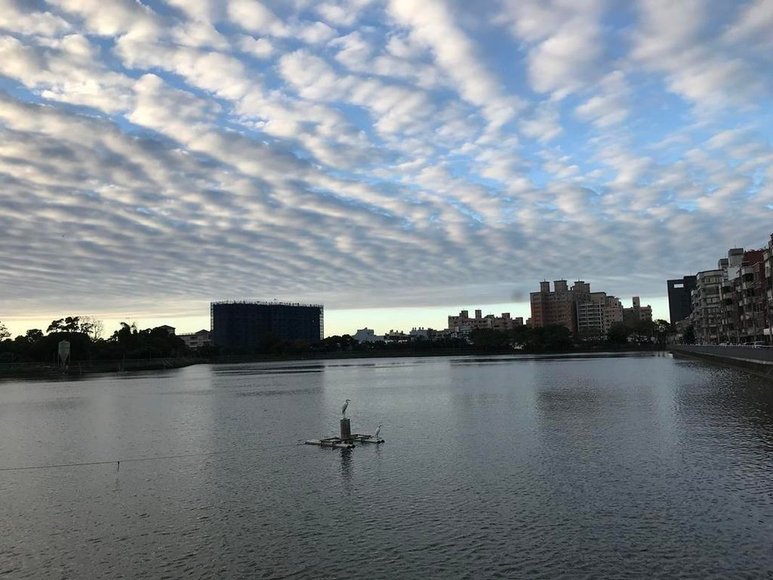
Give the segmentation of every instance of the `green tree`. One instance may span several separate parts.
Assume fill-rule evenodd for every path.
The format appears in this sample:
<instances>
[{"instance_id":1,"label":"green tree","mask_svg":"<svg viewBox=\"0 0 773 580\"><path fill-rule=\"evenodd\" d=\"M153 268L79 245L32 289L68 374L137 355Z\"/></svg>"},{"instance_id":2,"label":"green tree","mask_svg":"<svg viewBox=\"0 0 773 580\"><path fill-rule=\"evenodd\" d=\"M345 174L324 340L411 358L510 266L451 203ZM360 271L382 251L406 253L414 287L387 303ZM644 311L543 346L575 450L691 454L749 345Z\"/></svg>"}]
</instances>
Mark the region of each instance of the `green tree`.
<instances>
[{"instance_id":1,"label":"green tree","mask_svg":"<svg viewBox=\"0 0 773 580\"><path fill-rule=\"evenodd\" d=\"M124 356L136 348L138 342L137 337L138 331L135 323L129 324L125 322L120 322L120 328L114 332L112 336L108 340L109 342L118 344Z\"/></svg>"},{"instance_id":2,"label":"green tree","mask_svg":"<svg viewBox=\"0 0 773 580\"><path fill-rule=\"evenodd\" d=\"M508 333L490 329L473 329L470 335L471 341L475 347L486 350L501 350L509 347L511 339Z\"/></svg>"},{"instance_id":3,"label":"green tree","mask_svg":"<svg viewBox=\"0 0 773 580\"><path fill-rule=\"evenodd\" d=\"M38 360L45 357L41 346L42 342L45 337L44 333L38 329L31 329L26 331L25 335L20 335L15 338L13 342L12 349L16 357L21 360Z\"/></svg>"},{"instance_id":4,"label":"green tree","mask_svg":"<svg viewBox=\"0 0 773 580\"><path fill-rule=\"evenodd\" d=\"M571 350L574 346L569 329L560 325L548 325L548 326L532 328L525 347L528 352L563 352Z\"/></svg>"},{"instance_id":5,"label":"green tree","mask_svg":"<svg viewBox=\"0 0 773 580\"><path fill-rule=\"evenodd\" d=\"M88 317L81 318L80 316L70 316L52 321L46 331L48 333L82 333L88 335L91 339L94 328L94 322Z\"/></svg>"},{"instance_id":6,"label":"green tree","mask_svg":"<svg viewBox=\"0 0 773 580\"><path fill-rule=\"evenodd\" d=\"M531 328L525 325L521 325L514 328L509 331L511 345L515 347L525 347L528 342L531 335Z\"/></svg>"},{"instance_id":7,"label":"green tree","mask_svg":"<svg viewBox=\"0 0 773 580\"><path fill-rule=\"evenodd\" d=\"M324 338L318 345L320 349L326 352L345 351L352 350L360 344L349 334L342 335L335 335Z\"/></svg>"},{"instance_id":8,"label":"green tree","mask_svg":"<svg viewBox=\"0 0 773 580\"><path fill-rule=\"evenodd\" d=\"M45 335L42 330L38 329L30 329L26 331L24 338L29 342L33 343L37 342L43 339Z\"/></svg>"},{"instance_id":9,"label":"green tree","mask_svg":"<svg viewBox=\"0 0 773 580\"><path fill-rule=\"evenodd\" d=\"M104 329L104 325L102 321L97 319L93 316L81 316L80 319L81 331L89 335L92 341L100 341L103 337Z\"/></svg>"},{"instance_id":10,"label":"green tree","mask_svg":"<svg viewBox=\"0 0 773 580\"><path fill-rule=\"evenodd\" d=\"M38 329L28 329L24 335L20 335L15 338L14 342L21 346L22 348L26 345L32 345L41 341L45 336L42 330Z\"/></svg>"},{"instance_id":11,"label":"green tree","mask_svg":"<svg viewBox=\"0 0 773 580\"><path fill-rule=\"evenodd\" d=\"M10 333L5 325L0 320L0 340L10 337Z\"/></svg>"},{"instance_id":12,"label":"green tree","mask_svg":"<svg viewBox=\"0 0 773 580\"><path fill-rule=\"evenodd\" d=\"M152 358L161 357L165 358L179 356L186 352L185 344L182 339L160 327L149 329L138 330L136 323L121 322L119 327L107 341L100 341L104 346L104 352L117 356L123 356L129 358Z\"/></svg>"},{"instance_id":13,"label":"green tree","mask_svg":"<svg viewBox=\"0 0 773 580\"><path fill-rule=\"evenodd\" d=\"M627 344L628 340L628 337L633 331L623 323L614 323L607 332L607 339L610 343L617 344Z\"/></svg>"},{"instance_id":14,"label":"green tree","mask_svg":"<svg viewBox=\"0 0 773 580\"><path fill-rule=\"evenodd\" d=\"M654 321L655 333L658 345L663 349L668 341L668 337L674 334L675 330L673 325L667 321L662 319L658 319Z\"/></svg>"},{"instance_id":15,"label":"green tree","mask_svg":"<svg viewBox=\"0 0 773 580\"><path fill-rule=\"evenodd\" d=\"M146 329L139 332L142 350L147 352L148 357L175 357L184 354L186 347L182 339L160 327L150 329Z\"/></svg>"},{"instance_id":16,"label":"green tree","mask_svg":"<svg viewBox=\"0 0 773 580\"><path fill-rule=\"evenodd\" d=\"M656 323L651 320L639 320L632 326L636 334L645 339L648 339L656 335Z\"/></svg>"}]
</instances>

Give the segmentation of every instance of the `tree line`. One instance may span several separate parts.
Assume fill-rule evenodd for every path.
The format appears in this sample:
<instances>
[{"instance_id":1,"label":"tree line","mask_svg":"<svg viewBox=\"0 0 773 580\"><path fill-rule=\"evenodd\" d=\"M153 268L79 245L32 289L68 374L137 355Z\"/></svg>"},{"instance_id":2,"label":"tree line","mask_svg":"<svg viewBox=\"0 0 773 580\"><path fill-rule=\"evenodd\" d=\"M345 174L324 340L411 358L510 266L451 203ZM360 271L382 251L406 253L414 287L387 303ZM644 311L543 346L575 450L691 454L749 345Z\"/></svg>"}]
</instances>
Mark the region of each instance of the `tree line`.
<instances>
[{"instance_id":1,"label":"tree line","mask_svg":"<svg viewBox=\"0 0 773 580\"><path fill-rule=\"evenodd\" d=\"M110 336L104 339L102 322L88 316L68 316L51 322L44 332L42 329L29 329L23 334L11 339L6 326L0 321L0 362L56 362L59 342L66 339L70 344L70 357L72 361L152 358L164 357L173 358L191 354L182 340L162 327L139 330L134 323L121 322L120 328Z\"/></svg>"},{"instance_id":2,"label":"tree line","mask_svg":"<svg viewBox=\"0 0 773 580\"><path fill-rule=\"evenodd\" d=\"M509 330L475 329L465 338L446 337L436 331L430 330L428 338L420 338L406 342L378 342L359 343L349 334L328 337L312 348L326 353L341 352L370 352L376 354L383 351L394 351L417 354L434 351L510 352L517 351L529 353L557 353L583 349L664 346L674 331L673 325L664 320L647 321L643 320L626 324L616 323L605 334L600 331L576 338L565 326L555 325L534 328L527 326L520 326Z\"/></svg>"},{"instance_id":3,"label":"tree line","mask_svg":"<svg viewBox=\"0 0 773 580\"><path fill-rule=\"evenodd\" d=\"M332 336L315 343L274 339L266 341L260 352L232 353L216 347L206 347L192 352L181 339L163 327L140 329L133 323L121 322L120 328L105 339L102 322L88 316L69 316L51 322L47 329L31 329L12 339L5 325L0 322L0 362L55 362L60 340L70 341L71 361L131 359L170 358L197 356L214 360L221 356L240 355L314 356L336 353L352 353L375 354L393 352L409 354L456 352L507 352L520 351L530 353L566 352L578 349L613 347L618 348L632 345L665 346L668 337L673 331L673 326L664 320L640 321L628 325L616 324L604 335L600 333L582 337L573 337L568 329L562 326L549 326L537 328L522 326L509 330L475 329L466 338L445 336L442 332L429 330L429 337L402 342L359 343L349 334Z\"/></svg>"}]
</instances>

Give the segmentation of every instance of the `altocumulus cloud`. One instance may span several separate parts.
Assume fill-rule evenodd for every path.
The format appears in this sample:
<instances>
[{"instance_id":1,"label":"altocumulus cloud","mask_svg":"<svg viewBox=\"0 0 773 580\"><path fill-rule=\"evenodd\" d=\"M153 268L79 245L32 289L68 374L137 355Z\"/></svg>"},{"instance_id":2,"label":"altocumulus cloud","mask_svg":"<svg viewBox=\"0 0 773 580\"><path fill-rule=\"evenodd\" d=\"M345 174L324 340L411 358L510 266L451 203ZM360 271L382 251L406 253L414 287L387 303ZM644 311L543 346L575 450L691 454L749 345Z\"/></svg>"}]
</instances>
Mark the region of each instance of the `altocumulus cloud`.
<instances>
[{"instance_id":1,"label":"altocumulus cloud","mask_svg":"<svg viewBox=\"0 0 773 580\"><path fill-rule=\"evenodd\" d=\"M488 0L471 4L462 0L263 0L0 0L0 233L2 244L2 317L47 310L62 297L77 311L155 308L238 296L322 301L329 308L508 302L544 277L581 276L617 294L662 295L666 278L710 267L728 245L759 246L773 228L773 149L772 0L709 0L576 3L568 0Z\"/></svg>"}]
</instances>

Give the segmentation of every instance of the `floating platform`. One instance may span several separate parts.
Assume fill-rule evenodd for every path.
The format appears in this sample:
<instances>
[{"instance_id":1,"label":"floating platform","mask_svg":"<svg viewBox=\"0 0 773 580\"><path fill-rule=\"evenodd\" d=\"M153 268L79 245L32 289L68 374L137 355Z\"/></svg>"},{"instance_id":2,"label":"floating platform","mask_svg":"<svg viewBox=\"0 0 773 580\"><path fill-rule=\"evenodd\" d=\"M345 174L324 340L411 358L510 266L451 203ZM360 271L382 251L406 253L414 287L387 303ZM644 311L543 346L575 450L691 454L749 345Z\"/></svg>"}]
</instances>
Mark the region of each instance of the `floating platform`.
<instances>
[{"instance_id":1,"label":"floating platform","mask_svg":"<svg viewBox=\"0 0 773 580\"><path fill-rule=\"evenodd\" d=\"M367 443L380 444L385 442L383 439L377 438L372 435L366 434L367 435L359 434L352 434L352 440L362 443Z\"/></svg>"},{"instance_id":2,"label":"floating platform","mask_svg":"<svg viewBox=\"0 0 773 580\"><path fill-rule=\"evenodd\" d=\"M304 444L325 447L348 449L356 447L355 443L364 443L379 444L384 443L384 440L374 435L366 434L351 434L350 422L348 418L342 418L340 424L340 436L336 436L319 439L306 440Z\"/></svg>"},{"instance_id":3,"label":"floating platform","mask_svg":"<svg viewBox=\"0 0 773 580\"><path fill-rule=\"evenodd\" d=\"M350 441L345 441L337 437L333 437L329 438L314 440L306 440L305 443L307 445L315 445L325 447L348 449L354 448L356 446Z\"/></svg>"}]
</instances>

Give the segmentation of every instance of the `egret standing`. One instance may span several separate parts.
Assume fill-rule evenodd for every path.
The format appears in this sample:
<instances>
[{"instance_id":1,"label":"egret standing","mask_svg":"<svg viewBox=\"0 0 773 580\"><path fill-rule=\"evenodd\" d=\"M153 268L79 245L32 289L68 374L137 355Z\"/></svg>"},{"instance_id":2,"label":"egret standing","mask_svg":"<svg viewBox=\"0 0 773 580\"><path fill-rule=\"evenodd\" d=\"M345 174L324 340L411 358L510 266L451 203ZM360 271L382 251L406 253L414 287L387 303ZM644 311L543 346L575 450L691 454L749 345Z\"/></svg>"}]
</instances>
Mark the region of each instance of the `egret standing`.
<instances>
[{"instance_id":1,"label":"egret standing","mask_svg":"<svg viewBox=\"0 0 773 580\"><path fill-rule=\"evenodd\" d=\"M346 399L342 407L342 416L345 417L346 415L346 411L348 407L350 400L351 399Z\"/></svg>"},{"instance_id":2,"label":"egret standing","mask_svg":"<svg viewBox=\"0 0 773 580\"><path fill-rule=\"evenodd\" d=\"M375 432L374 437L377 442L379 439L380 432L382 425L383 424L379 424Z\"/></svg>"}]
</instances>

